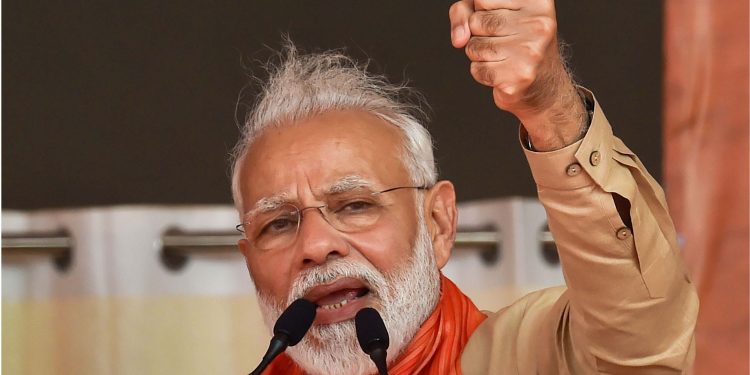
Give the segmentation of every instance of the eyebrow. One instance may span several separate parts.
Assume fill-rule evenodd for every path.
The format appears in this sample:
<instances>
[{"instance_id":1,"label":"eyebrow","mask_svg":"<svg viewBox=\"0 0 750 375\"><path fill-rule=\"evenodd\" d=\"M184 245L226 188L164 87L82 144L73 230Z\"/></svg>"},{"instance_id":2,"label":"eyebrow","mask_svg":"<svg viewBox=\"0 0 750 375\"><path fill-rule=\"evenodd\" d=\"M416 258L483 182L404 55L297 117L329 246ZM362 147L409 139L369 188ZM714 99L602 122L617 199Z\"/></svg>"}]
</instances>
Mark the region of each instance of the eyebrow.
<instances>
[{"instance_id":1,"label":"eyebrow","mask_svg":"<svg viewBox=\"0 0 750 375\"><path fill-rule=\"evenodd\" d=\"M326 194L338 194L347 192L352 190L364 188L372 188L373 184L368 180L358 175L349 175L339 179L326 189Z\"/></svg>"},{"instance_id":2,"label":"eyebrow","mask_svg":"<svg viewBox=\"0 0 750 375\"><path fill-rule=\"evenodd\" d=\"M364 188L372 189L373 183L359 175L349 175L338 179L323 192L327 195L345 193L354 190ZM289 192L283 192L269 196L260 198L255 204L253 208L244 214L245 218L261 213L265 213L276 209L285 204L292 203Z\"/></svg>"},{"instance_id":3,"label":"eyebrow","mask_svg":"<svg viewBox=\"0 0 750 375\"><path fill-rule=\"evenodd\" d=\"M287 203L290 203L291 201L287 192L283 192L270 196L261 198L257 201L252 209L246 212L243 216L246 218L253 216L259 213L263 213L267 212L272 211Z\"/></svg>"}]
</instances>

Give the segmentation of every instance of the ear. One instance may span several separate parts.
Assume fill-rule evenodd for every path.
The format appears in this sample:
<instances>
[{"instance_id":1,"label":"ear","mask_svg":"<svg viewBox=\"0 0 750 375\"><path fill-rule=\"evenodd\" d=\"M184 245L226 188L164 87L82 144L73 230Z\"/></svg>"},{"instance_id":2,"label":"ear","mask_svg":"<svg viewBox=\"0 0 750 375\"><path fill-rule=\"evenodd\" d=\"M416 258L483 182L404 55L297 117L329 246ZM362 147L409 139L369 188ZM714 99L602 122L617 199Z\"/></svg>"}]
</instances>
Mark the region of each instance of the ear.
<instances>
[{"instance_id":1,"label":"ear","mask_svg":"<svg viewBox=\"0 0 750 375\"><path fill-rule=\"evenodd\" d=\"M458 215L456 204L455 190L453 184L449 181L438 181L429 191L426 196L424 204L424 215L426 224L432 241L433 249L438 267L442 269L449 259L455 238Z\"/></svg>"}]
</instances>

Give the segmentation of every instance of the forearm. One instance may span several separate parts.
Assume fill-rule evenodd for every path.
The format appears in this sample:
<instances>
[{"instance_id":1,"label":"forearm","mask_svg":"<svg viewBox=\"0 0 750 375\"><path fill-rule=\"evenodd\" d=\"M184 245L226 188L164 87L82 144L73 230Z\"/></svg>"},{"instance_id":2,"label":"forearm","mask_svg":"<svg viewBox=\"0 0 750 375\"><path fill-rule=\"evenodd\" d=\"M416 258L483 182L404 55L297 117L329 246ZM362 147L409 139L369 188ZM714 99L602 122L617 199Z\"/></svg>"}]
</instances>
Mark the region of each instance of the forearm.
<instances>
[{"instance_id":1,"label":"forearm","mask_svg":"<svg viewBox=\"0 0 750 375\"><path fill-rule=\"evenodd\" d=\"M636 157L615 138L601 111L597 107L590 129L583 140L556 151L544 153L526 152L539 190L539 197L547 211L550 229L555 237L569 289L571 338L578 348L586 348L596 360L598 368L613 372L636 373L635 369L650 366L678 369L685 365L697 312L697 301L693 287L685 275L676 244L674 229L667 213L661 189L647 173ZM615 196L622 196L630 205L629 213L621 216L615 204Z\"/></svg>"}]
</instances>

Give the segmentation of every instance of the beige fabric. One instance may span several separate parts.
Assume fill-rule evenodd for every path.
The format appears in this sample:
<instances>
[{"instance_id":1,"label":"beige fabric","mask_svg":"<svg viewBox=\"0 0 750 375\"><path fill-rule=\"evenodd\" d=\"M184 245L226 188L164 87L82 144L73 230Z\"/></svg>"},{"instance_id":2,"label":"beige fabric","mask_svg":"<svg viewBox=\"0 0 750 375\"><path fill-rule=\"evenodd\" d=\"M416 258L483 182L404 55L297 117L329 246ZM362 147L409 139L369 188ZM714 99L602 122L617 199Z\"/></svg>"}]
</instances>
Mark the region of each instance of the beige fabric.
<instances>
[{"instance_id":1,"label":"beige fabric","mask_svg":"<svg viewBox=\"0 0 750 375\"><path fill-rule=\"evenodd\" d=\"M697 316L698 300L694 288L684 270L662 190L633 153L614 135L600 107L596 102L590 128L583 139L561 150L543 153L525 151L560 254L567 286L534 292L489 317L472 336L462 355L462 369L467 374L677 374L687 371L694 357L693 332ZM612 195L617 194L629 200L632 234L619 214ZM579 163L578 173L566 173L572 163ZM591 156L596 150L600 159ZM590 92L585 93L595 101Z\"/></svg>"}]
</instances>

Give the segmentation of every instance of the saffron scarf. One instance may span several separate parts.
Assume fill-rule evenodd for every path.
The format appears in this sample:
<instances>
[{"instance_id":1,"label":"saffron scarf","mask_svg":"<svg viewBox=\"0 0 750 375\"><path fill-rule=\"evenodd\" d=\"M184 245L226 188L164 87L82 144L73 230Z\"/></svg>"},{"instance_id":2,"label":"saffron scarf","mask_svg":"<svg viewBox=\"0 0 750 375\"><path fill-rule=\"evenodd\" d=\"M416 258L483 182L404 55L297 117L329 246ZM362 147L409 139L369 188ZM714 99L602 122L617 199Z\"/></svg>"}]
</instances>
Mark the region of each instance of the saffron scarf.
<instances>
[{"instance_id":1,"label":"saffron scarf","mask_svg":"<svg viewBox=\"0 0 750 375\"><path fill-rule=\"evenodd\" d=\"M408 346L388 370L390 375L401 375L424 374L428 375L461 374L460 365L460 359L463 349L471 335L477 327L486 317L473 303L470 299L463 294L454 283L441 274L441 297L434 311L417 332ZM267 375L286 374L297 375L305 374L287 355L283 353L274 360L263 374Z\"/></svg>"}]
</instances>

